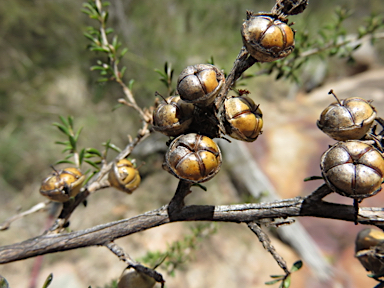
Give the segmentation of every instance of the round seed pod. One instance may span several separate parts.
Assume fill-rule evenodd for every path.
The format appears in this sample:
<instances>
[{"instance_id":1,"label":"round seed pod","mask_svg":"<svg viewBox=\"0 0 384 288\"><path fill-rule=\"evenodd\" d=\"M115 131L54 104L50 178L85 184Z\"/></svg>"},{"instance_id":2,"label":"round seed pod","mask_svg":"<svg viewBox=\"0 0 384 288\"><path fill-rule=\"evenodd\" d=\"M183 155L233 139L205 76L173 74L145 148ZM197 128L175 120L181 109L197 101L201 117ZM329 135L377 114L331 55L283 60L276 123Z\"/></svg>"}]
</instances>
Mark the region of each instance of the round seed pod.
<instances>
[{"instance_id":1,"label":"round seed pod","mask_svg":"<svg viewBox=\"0 0 384 288\"><path fill-rule=\"evenodd\" d=\"M359 232L356 238L355 245L356 258L357 258L365 269L373 274L374 278L383 277L384 275L384 232L376 229L369 228L363 230Z\"/></svg>"},{"instance_id":2,"label":"round seed pod","mask_svg":"<svg viewBox=\"0 0 384 288\"><path fill-rule=\"evenodd\" d=\"M145 274L137 272L136 270L128 269L126 269L121 276L118 282L117 287L120 288L151 288L155 286L156 282L153 278Z\"/></svg>"},{"instance_id":3,"label":"round seed pod","mask_svg":"<svg viewBox=\"0 0 384 288\"><path fill-rule=\"evenodd\" d=\"M228 98L224 101L225 119L225 123L226 133L233 138L239 140L251 142L256 140L257 137L261 134L263 125L262 113L258 105L256 105L252 99L246 96L240 96L238 97L234 97Z\"/></svg>"},{"instance_id":4,"label":"round seed pod","mask_svg":"<svg viewBox=\"0 0 384 288\"><path fill-rule=\"evenodd\" d=\"M355 140L351 140L344 142L338 142L327 150L321 157L321 170L324 178L331 190L345 196L360 200L367 197L373 196L381 190L381 186L384 174L384 160L382 154L375 148L371 145Z\"/></svg>"},{"instance_id":5,"label":"round seed pod","mask_svg":"<svg viewBox=\"0 0 384 288\"><path fill-rule=\"evenodd\" d=\"M189 126L192 122L193 118L194 105L189 103L184 102L179 96L171 96L164 101L154 110L153 115L153 127L155 131L158 131L168 136L177 136L183 133L187 130Z\"/></svg>"},{"instance_id":6,"label":"round seed pod","mask_svg":"<svg viewBox=\"0 0 384 288\"><path fill-rule=\"evenodd\" d=\"M108 175L108 180L111 186L119 190L130 194L140 185L141 179L139 172L132 163L132 162L126 159L123 159L117 162L115 161Z\"/></svg>"},{"instance_id":7,"label":"round seed pod","mask_svg":"<svg viewBox=\"0 0 384 288\"><path fill-rule=\"evenodd\" d=\"M193 133L182 135L173 140L165 156L165 162L163 166L165 169L178 178L184 180L196 183L204 182L210 179L218 173L222 162L220 149L214 141L209 137Z\"/></svg>"},{"instance_id":8,"label":"round seed pod","mask_svg":"<svg viewBox=\"0 0 384 288\"><path fill-rule=\"evenodd\" d=\"M364 137L370 128L376 116L376 111L370 104L370 103L363 99L358 97L352 97L332 103L321 113L320 120L317 121L318 128L333 139L342 141L347 140L358 140Z\"/></svg>"},{"instance_id":9,"label":"round seed pod","mask_svg":"<svg viewBox=\"0 0 384 288\"><path fill-rule=\"evenodd\" d=\"M196 64L198 65L189 66L182 71L178 78L177 85L177 90L182 100L189 103L193 103L200 106L208 106L212 103L222 87L225 81L224 74L219 69L212 65L206 64Z\"/></svg>"},{"instance_id":10,"label":"round seed pod","mask_svg":"<svg viewBox=\"0 0 384 288\"><path fill-rule=\"evenodd\" d=\"M79 192L85 177L81 172L81 171L76 168L69 167L59 171L55 171L49 176L43 180L40 189L40 193L44 196L48 198L53 201L60 202L65 202L76 196Z\"/></svg>"},{"instance_id":11,"label":"round seed pod","mask_svg":"<svg viewBox=\"0 0 384 288\"><path fill-rule=\"evenodd\" d=\"M249 53L259 62L271 62L288 56L294 50L294 32L288 24L272 16L266 15L249 15L249 19L243 22L242 27L242 36L243 42Z\"/></svg>"}]
</instances>

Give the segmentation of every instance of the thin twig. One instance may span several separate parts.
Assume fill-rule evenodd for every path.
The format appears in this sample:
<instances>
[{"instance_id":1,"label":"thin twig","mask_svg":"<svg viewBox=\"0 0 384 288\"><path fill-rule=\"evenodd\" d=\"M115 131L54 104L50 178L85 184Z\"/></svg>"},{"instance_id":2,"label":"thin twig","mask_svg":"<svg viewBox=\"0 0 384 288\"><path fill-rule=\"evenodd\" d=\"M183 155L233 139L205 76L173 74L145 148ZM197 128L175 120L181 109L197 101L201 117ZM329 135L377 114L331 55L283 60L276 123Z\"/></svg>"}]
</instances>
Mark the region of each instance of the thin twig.
<instances>
[{"instance_id":1,"label":"thin twig","mask_svg":"<svg viewBox=\"0 0 384 288\"><path fill-rule=\"evenodd\" d=\"M115 243L113 242L109 242L104 245L106 247L118 257L121 261L125 262L128 266L128 268L132 267L133 268L138 272L145 274L152 278L157 282L161 283L161 287L163 287L165 281L160 273L156 272L156 271L145 266L135 261L119 246Z\"/></svg>"},{"instance_id":2,"label":"thin twig","mask_svg":"<svg viewBox=\"0 0 384 288\"><path fill-rule=\"evenodd\" d=\"M261 228L259 224L255 222L250 222L249 224L248 222L248 227L255 233L259 240L262 244L264 248L265 249L271 254L281 269L283 269L286 275L289 275L290 273L287 267L285 260L277 253L268 236Z\"/></svg>"},{"instance_id":3,"label":"thin twig","mask_svg":"<svg viewBox=\"0 0 384 288\"><path fill-rule=\"evenodd\" d=\"M33 207L21 213L15 215L7 219L2 223L0 225L0 231L6 230L10 227L11 223L26 216L34 213L39 212L45 209L51 202L51 201L47 200L49 201L42 202L33 206Z\"/></svg>"}]
</instances>

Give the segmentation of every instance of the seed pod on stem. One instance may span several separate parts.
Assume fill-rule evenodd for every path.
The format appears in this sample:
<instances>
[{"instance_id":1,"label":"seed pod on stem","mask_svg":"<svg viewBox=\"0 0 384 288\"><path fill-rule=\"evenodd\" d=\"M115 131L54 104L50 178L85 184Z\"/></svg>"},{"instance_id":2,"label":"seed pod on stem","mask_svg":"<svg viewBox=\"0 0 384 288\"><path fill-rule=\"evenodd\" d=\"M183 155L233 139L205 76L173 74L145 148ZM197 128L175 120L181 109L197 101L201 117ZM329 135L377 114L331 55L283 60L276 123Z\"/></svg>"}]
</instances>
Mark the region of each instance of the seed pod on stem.
<instances>
[{"instance_id":1,"label":"seed pod on stem","mask_svg":"<svg viewBox=\"0 0 384 288\"><path fill-rule=\"evenodd\" d=\"M165 161L162 167L179 179L189 181L195 183L205 182L215 176L219 172L222 161L220 149L216 143L211 139L209 137L193 133L182 135L172 141L165 156Z\"/></svg>"},{"instance_id":2,"label":"seed pod on stem","mask_svg":"<svg viewBox=\"0 0 384 288\"><path fill-rule=\"evenodd\" d=\"M58 171L54 170L52 174L42 181L40 189L40 193L44 196L48 198L53 201L60 202L65 202L76 196L80 191L82 184L85 180L85 176L81 172L79 169L71 167Z\"/></svg>"},{"instance_id":3,"label":"seed pod on stem","mask_svg":"<svg viewBox=\"0 0 384 288\"><path fill-rule=\"evenodd\" d=\"M119 161L114 161L113 165L108 175L108 180L111 186L119 190L130 194L140 185L141 179L139 172L135 167L133 163L127 159L123 159Z\"/></svg>"},{"instance_id":4,"label":"seed pod on stem","mask_svg":"<svg viewBox=\"0 0 384 288\"><path fill-rule=\"evenodd\" d=\"M329 94L333 94L337 101L331 104L321 113L320 118L317 122L318 128L333 139L342 141L347 140L358 140L364 137L371 127L376 117L376 112L374 107L367 101L361 98L357 97L348 98L340 101L331 89Z\"/></svg>"},{"instance_id":5,"label":"seed pod on stem","mask_svg":"<svg viewBox=\"0 0 384 288\"><path fill-rule=\"evenodd\" d=\"M384 159L382 154L374 147L361 141L353 140L348 141L339 142L332 146L322 155L320 164L323 177L331 190L345 196L353 198L358 200L375 195L380 191L384 175Z\"/></svg>"},{"instance_id":6,"label":"seed pod on stem","mask_svg":"<svg viewBox=\"0 0 384 288\"><path fill-rule=\"evenodd\" d=\"M193 115L194 105L181 100L180 96L171 96L166 99L154 110L153 115L153 129L162 133L168 136L177 136L183 133L187 130L193 119Z\"/></svg>"},{"instance_id":7,"label":"seed pod on stem","mask_svg":"<svg viewBox=\"0 0 384 288\"><path fill-rule=\"evenodd\" d=\"M244 96L234 97L235 96L225 99L224 104L224 124L227 134L233 138L244 141L251 142L255 141L260 134L262 129L263 125L262 113L258 105L256 105L252 99L248 96Z\"/></svg>"},{"instance_id":8,"label":"seed pod on stem","mask_svg":"<svg viewBox=\"0 0 384 288\"><path fill-rule=\"evenodd\" d=\"M220 91L225 81L224 73L214 66L207 64L196 64L198 65L189 66L182 71L178 78L177 85L177 90L182 100L183 100L189 103L193 103L199 106L208 106L213 103L214 100Z\"/></svg>"},{"instance_id":9,"label":"seed pod on stem","mask_svg":"<svg viewBox=\"0 0 384 288\"><path fill-rule=\"evenodd\" d=\"M294 36L294 32L284 19L278 19L272 15L263 15L248 13L247 20L243 22L241 33L244 45L247 49L251 56L260 62L270 62L287 57L293 50L295 45Z\"/></svg>"}]
</instances>

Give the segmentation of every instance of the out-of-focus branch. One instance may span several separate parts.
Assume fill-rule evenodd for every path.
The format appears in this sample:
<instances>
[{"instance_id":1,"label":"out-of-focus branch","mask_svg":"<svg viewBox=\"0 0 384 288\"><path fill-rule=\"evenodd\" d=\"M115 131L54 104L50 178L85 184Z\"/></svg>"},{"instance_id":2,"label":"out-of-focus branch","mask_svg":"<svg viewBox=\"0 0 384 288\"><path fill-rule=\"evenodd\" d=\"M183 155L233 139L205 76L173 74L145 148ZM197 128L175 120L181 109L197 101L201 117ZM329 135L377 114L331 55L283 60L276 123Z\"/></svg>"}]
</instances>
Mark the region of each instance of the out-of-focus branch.
<instances>
[{"instance_id":1,"label":"out-of-focus branch","mask_svg":"<svg viewBox=\"0 0 384 288\"><path fill-rule=\"evenodd\" d=\"M213 205L195 205L185 206L178 213L174 213L171 220L168 213L168 204L162 207L131 218L108 223L83 230L69 233L43 235L15 244L0 247L0 264L3 264L45 254L93 246L102 246L116 239L152 228L173 222L186 221L211 221L224 222L247 223L267 219L309 216L355 222L355 211L352 205L336 204L317 200L309 197L299 197L267 203L211 206ZM384 208L371 208L360 208L357 219L359 223L370 225L384 225ZM329 189L325 184L316 191Z\"/></svg>"},{"instance_id":2,"label":"out-of-focus branch","mask_svg":"<svg viewBox=\"0 0 384 288\"><path fill-rule=\"evenodd\" d=\"M122 248L113 242L109 242L104 245L122 261L126 263L129 268L131 267L135 269L138 272L143 273L151 277L157 282L161 283L162 287L164 286L165 279L164 281L163 276L154 270L144 266L139 263L135 261L126 253L124 251Z\"/></svg>"},{"instance_id":3,"label":"out-of-focus branch","mask_svg":"<svg viewBox=\"0 0 384 288\"><path fill-rule=\"evenodd\" d=\"M29 209L25 211L15 215L7 219L2 223L0 225L0 231L5 230L7 230L11 224L13 222L24 217L25 216L38 212L46 208L48 204L52 202L50 201L46 201L37 204Z\"/></svg>"}]
</instances>

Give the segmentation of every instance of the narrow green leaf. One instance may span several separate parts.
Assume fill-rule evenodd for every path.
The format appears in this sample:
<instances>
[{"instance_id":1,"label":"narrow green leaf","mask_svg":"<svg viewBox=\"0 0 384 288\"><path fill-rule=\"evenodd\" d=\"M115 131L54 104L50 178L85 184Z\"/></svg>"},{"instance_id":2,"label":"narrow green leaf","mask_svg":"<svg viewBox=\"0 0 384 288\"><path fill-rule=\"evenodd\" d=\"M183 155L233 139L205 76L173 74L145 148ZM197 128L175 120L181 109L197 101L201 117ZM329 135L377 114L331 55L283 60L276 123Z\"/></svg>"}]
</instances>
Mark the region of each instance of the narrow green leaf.
<instances>
[{"instance_id":1,"label":"narrow green leaf","mask_svg":"<svg viewBox=\"0 0 384 288\"><path fill-rule=\"evenodd\" d=\"M299 260L295 262L292 267L290 271L291 272L295 272L301 269L303 265L303 262L300 260Z\"/></svg>"},{"instance_id":2,"label":"narrow green leaf","mask_svg":"<svg viewBox=\"0 0 384 288\"><path fill-rule=\"evenodd\" d=\"M73 130L74 125L73 120L73 116L68 116L68 120L69 128L70 126Z\"/></svg>"},{"instance_id":3,"label":"narrow green leaf","mask_svg":"<svg viewBox=\"0 0 384 288\"><path fill-rule=\"evenodd\" d=\"M111 79L104 77L102 77L98 79L97 82L102 83L103 82L107 82Z\"/></svg>"},{"instance_id":4,"label":"narrow green leaf","mask_svg":"<svg viewBox=\"0 0 384 288\"><path fill-rule=\"evenodd\" d=\"M305 177L304 182L315 180L320 180L324 178L321 176L311 176L306 178Z\"/></svg>"},{"instance_id":5,"label":"narrow green leaf","mask_svg":"<svg viewBox=\"0 0 384 288\"><path fill-rule=\"evenodd\" d=\"M280 278L281 279L285 277L285 275L270 275L271 278Z\"/></svg>"},{"instance_id":6,"label":"narrow green leaf","mask_svg":"<svg viewBox=\"0 0 384 288\"><path fill-rule=\"evenodd\" d=\"M53 125L57 127L58 127L59 130L68 136L70 135L69 130L64 126L56 122L51 125Z\"/></svg>"},{"instance_id":7,"label":"narrow green leaf","mask_svg":"<svg viewBox=\"0 0 384 288\"><path fill-rule=\"evenodd\" d=\"M62 153L65 153L69 151L72 151L72 146L68 146L62 150Z\"/></svg>"},{"instance_id":8,"label":"narrow green leaf","mask_svg":"<svg viewBox=\"0 0 384 288\"><path fill-rule=\"evenodd\" d=\"M56 141L53 143L61 145L65 145L66 146L70 144L70 142L68 141Z\"/></svg>"},{"instance_id":9,"label":"narrow green leaf","mask_svg":"<svg viewBox=\"0 0 384 288\"><path fill-rule=\"evenodd\" d=\"M291 283L291 276L289 275L282 283L282 288L289 288Z\"/></svg>"},{"instance_id":10,"label":"narrow green leaf","mask_svg":"<svg viewBox=\"0 0 384 288\"><path fill-rule=\"evenodd\" d=\"M120 57L122 57L128 52L128 48L124 47L126 48L123 48L120 54Z\"/></svg>"},{"instance_id":11,"label":"narrow green leaf","mask_svg":"<svg viewBox=\"0 0 384 288\"><path fill-rule=\"evenodd\" d=\"M71 164L75 165L76 164L72 161L68 160L61 160L59 161L58 161L54 164L56 165L61 164L65 164L63 163L67 164Z\"/></svg>"},{"instance_id":12,"label":"narrow green leaf","mask_svg":"<svg viewBox=\"0 0 384 288\"><path fill-rule=\"evenodd\" d=\"M161 77L166 78L167 76L164 72L158 69L154 69L154 71L160 75Z\"/></svg>"},{"instance_id":13,"label":"narrow green leaf","mask_svg":"<svg viewBox=\"0 0 384 288\"><path fill-rule=\"evenodd\" d=\"M98 171L93 171L84 181L83 186L84 186L88 183L91 178L92 180L92 178L97 172ZM83 174L87 175L89 173L90 169L88 169L86 173Z\"/></svg>"},{"instance_id":14,"label":"narrow green leaf","mask_svg":"<svg viewBox=\"0 0 384 288\"><path fill-rule=\"evenodd\" d=\"M84 127L80 127L78 131L76 133L74 137L76 142L77 142L80 134L83 128Z\"/></svg>"},{"instance_id":15,"label":"narrow green leaf","mask_svg":"<svg viewBox=\"0 0 384 288\"><path fill-rule=\"evenodd\" d=\"M100 52L104 52L109 53L110 51L111 50L101 47L97 46L93 46L89 49L92 51Z\"/></svg>"},{"instance_id":16,"label":"narrow green leaf","mask_svg":"<svg viewBox=\"0 0 384 288\"><path fill-rule=\"evenodd\" d=\"M92 41L94 41L94 36L86 32L84 32L83 35L87 38Z\"/></svg>"},{"instance_id":17,"label":"narrow green leaf","mask_svg":"<svg viewBox=\"0 0 384 288\"><path fill-rule=\"evenodd\" d=\"M53 279L53 274L51 274L53 273L49 274L44 283L42 287L43 288L47 288L51 283Z\"/></svg>"},{"instance_id":18,"label":"narrow green leaf","mask_svg":"<svg viewBox=\"0 0 384 288\"><path fill-rule=\"evenodd\" d=\"M91 66L90 70L92 71L99 70L105 70L105 67L96 65L95 66Z\"/></svg>"},{"instance_id":19,"label":"narrow green leaf","mask_svg":"<svg viewBox=\"0 0 384 288\"><path fill-rule=\"evenodd\" d=\"M126 105L120 103L118 104L116 104L112 109L112 111L118 110L117 109L122 107Z\"/></svg>"},{"instance_id":20,"label":"narrow green leaf","mask_svg":"<svg viewBox=\"0 0 384 288\"><path fill-rule=\"evenodd\" d=\"M88 154L96 155L100 157L102 157L102 155L100 151L94 148L87 148L86 151Z\"/></svg>"},{"instance_id":21,"label":"narrow green leaf","mask_svg":"<svg viewBox=\"0 0 384 288\"><path fill-rule=\"evenodd\" d=\"M104 24L105 23L108 21L109 15L108 11L105 11L103 17Z\"/></svg>"},{"instance_id":22,"label":"narrow green leaf","mask_svg":"<svg viewBox=\"0 0 384 288\"><path fill-rule=\"evenodd\" d=\"M121 149L112 143L108 142L107 143L103 143L102 145L115 151L119 153L121 152Z\"/></svg>"},{"instance_id":23,"label":"narrow green leaf","mask_svg":"<svg viewBox=\"0 0 384 288\"><path fill-rule=\"evenodd\" d=\"M112 40L112 46L116 48L118 41L118 37L119 36L115 35Z\"/></svg>"},{"instance_id":24,"label":"narrow green leaf","mask_svg":"<svg viewBox=\"0 0 384 288\"><path fill-rule=\"evenodd\" d=\"M69 140L73 150L75 151L76 149L77 143L75 138L71 135L69 135Z\"/></svg>"},{"instance_id":25,"label":"narrow green leaf","mask_svg":"<svg viewBox=\"0 0 384 288\"><path fill-rule=\"evenodd\" d=\"M67 127L69 127L69 124L66 118L60 115L59 116L59 117L62 123Z\"/></svg>"},{"instance_id":26,"label":"narrow green leaf","mask_svg":"<svg viewBox=\"0 0 384 288\"><path fill-rule=\"evenodd\" d=\"M79 164L81 165L83 162L85 155L85 148L81 149L81 150L79 154Z\"/></svg>"},{"instance_id":27,"label":"narrow green leaf","mask_svg":"<svg viewBox=\"0 0 384 288\"><path fill-rule=\"evenodd\" d=\"M98 165L92 161L88 160L84 160L84 162L88 163L90 165L96 169L97 169L98 172L100 169Z\"/></svg>"},{"instance_id":28,"label":"narrow green leaf","mask_svg":"<svg viewBox=\"0 0 384 288\"><path fill-rule=\"evenodd\" d=\"M277 280L268 281L263 284L267 285L272 285L282 280L280 279L275 279Z\"/></svg>"},{"instance_id":29,"label":"narrow green leaf","mask_svg":"<svg viewBox=\"0 0 384 288\"><path fill-rule=\"evenodd\" d=\"M108 28L104 30L106 31L105 32L107 35L114 32L114 29L112 28Z\"/></svg>"},{"instance_id":30,"label":"narrow green leaf","mask_svg":"<svg viewBox=\"0 0 384 288\"><path fill-rule=\"evenodd\" d=\"M9 288L9 285L6 279L0 275L0 288Z\"/></svg>"},{"instance_id":31,"label":"narrow green leaf","mask_svg":"<svg viewBox=\"0 0 384 288\"><path fill-rule=\"evenodd\" d=\"M207 188L199 183L195 183L191 185L197 187L198 187L205 191L207 191Z\"/></svg>"},{"instance_id":32,"label":"narrow green leaf","mask_svg":"<svg viewBox=\"0 0 384 288\"><path fill-rule=\"evenodd\" d=\"M64 158L67 160L73 157L73 153L71 153Z\"/></svg>"},{"instance_id":33,"label":"narrow green leaf","mask_svg":"<svg viewBox=\"0 0 384 288\"><path fill-rule=\"evenodd\" d=\"M128 84L128 87L131 91L133 87L133 85L135 81L134 79L131 79Z\"/></svg>"},{"instance_id":34,"label":"narrow green leaf","mask_svg":"<svg viewBox=\"0 0 384 288\"><path fill-rule=\"evenodd\" d=\"M126 66L123 66L120 71L120 78L123 78L124 74L126 70Z\"/></svg>"}]
</instances>

